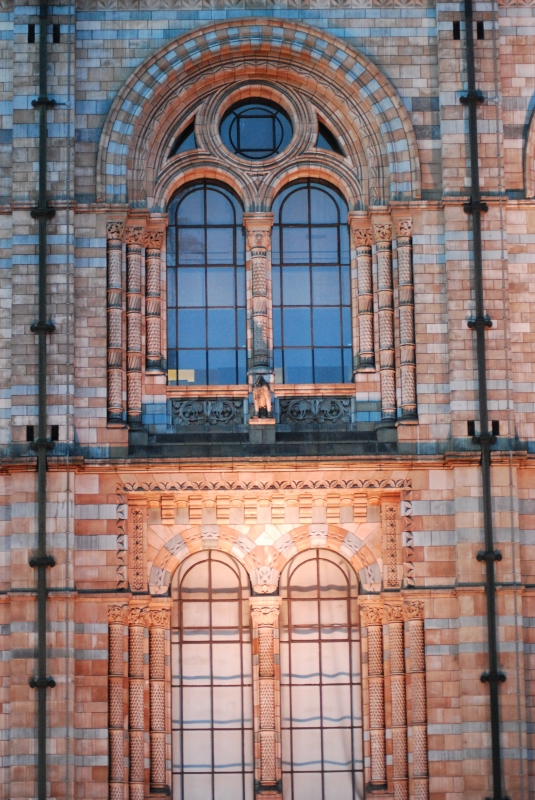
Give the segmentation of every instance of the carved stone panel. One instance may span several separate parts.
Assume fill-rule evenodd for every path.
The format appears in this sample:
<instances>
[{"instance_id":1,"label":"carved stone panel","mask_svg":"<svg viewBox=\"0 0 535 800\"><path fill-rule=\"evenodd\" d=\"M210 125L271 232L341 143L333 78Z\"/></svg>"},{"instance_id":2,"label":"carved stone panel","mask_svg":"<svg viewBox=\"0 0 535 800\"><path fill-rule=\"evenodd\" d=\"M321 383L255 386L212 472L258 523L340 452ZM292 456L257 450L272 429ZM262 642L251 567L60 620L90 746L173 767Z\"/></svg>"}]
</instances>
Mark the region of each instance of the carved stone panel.
<instances>
[{"instance_id":1,"label":"carved stone panel","mask_svg":"<svg viewBox=\"0 0 535 800\"><path fill-rule=\"evenodd\" d=\"M302 424L347 423L351 422L351 399L331 398L284 398L280 400L280 423L298 425Z\"/></svg>"},{"instance_id":2,"label":"carved stone panel","mask_svg":"<svg viewBox=\"0 0 535 800\"><path fill-rule=\"evenodd\" d=\"M173 425L187 427L204 425L219 426L224 426L244 423L243 401L231 399L216 399L212 400L196 399L177 399L172 401L172 419Z\"/></svg>"}]
</instances>

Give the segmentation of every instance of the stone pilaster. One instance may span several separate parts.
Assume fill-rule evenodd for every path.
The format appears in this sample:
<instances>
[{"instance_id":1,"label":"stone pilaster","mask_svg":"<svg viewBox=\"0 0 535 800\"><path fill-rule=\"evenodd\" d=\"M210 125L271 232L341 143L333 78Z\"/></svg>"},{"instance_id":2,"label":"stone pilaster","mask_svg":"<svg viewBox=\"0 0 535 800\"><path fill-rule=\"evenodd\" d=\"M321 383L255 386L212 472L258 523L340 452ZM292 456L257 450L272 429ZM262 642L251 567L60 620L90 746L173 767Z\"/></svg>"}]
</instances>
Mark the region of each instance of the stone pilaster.
<instances>
[{"instance_id":1,"label":"stone pilaster","mask_svg":"<svg viewBox=\"0 0 535 800\"><path fill-rule=\"evenodd\" d=\"M166 714L165 700L166 696L165 675L165 632L169 627L169 610L161 608L151 610L149 614L149 680L150 702L150 754L151 758L150 775L151 792L159 794L165 794L167 790L166 771Z\"/></svg>"},{"instance_id":2,"label":"stone pilaster","mask_svg":"<svg viewBox=\"0 0 535 800\"><path fill-rule=\"evenodd\" d=\"M392 225L383 219L374 220L373 229L377 260L378 293L379 337L380 361L381 401L382 420L396 420L395 344L392 262Z\"/></svg>"},{"instance_id":3,"label":"stone pilaster","mask_svg":"<svg viewBox=\"0 0 535 800\"><path fill-rule=\"evenodd\" d=\"M355 254L352 263L352 290L353 306L352 311L353 329L357 334L358 349L354 354L354 372L361 372L375 371L374 329L373 308L372 251L372 237L371 224L369 220L350 216L351 244Z\"/></svg>"},{"instance_id":4,"label":"stone pilaster","mask_svg":"<svg viewBox=\"0 0 535 800\"><path fill-rule=\"evenodd\" d=\"M394 800L408 800L408 762L407 739L406 690L404 644L404 619L402 602L384 604L385 620L388 624L390 679L392 742L392 751Z\"/></svg>"},{"instance_id":5,"label":"stone pilaster","mask_svg":"<svg viewBox=\"0 0 535 800\"><path fill-rule=\"evenodd\" d=\"M108 222L106 227L107 235L107 344L108 397L107 408L108 423L123 426L123 299L122 276L122 237L124 229L124 222Z\"/></svg>"},{"instance_id":6,"label":"stone pilaster","mask_svg":"<svg viewBox=\"0 0 535 800\"><path fill-rule=\"evenodd\" d=\"M142 368L142 330L141 297L142 248L145 237L145 229L141 226L128 226L125 231L127 272L127 418L129 426L135 428L141 426Z\"/></svg>"},{"instance_id":7,"label":"stone pilaster","mask_svg":"<svg viewBox=\"0 0 535 800\"><path fill-rule=\"evenodd\" d=\"M109 747L109 800L124 800L125 782L125 771L124 764L125 748L124 744L125 736L124 725L125 721L124 688L124 662L125 626L127 619L126 607L113 606L108 608L108 649L109 653L108 664L108 725Z\"/></svg>"},{"instance_id":8,"label":"stone pilaster","mask_svg":"<svg viewBox=\"0 0 535 800\"><path fill-rule=\"evenodd\" d=\"M257 796L280 798L281 765L280 718L280 677L278 625L281 597L250 597L252 626L254 721L255 784Z\"/></svg>"},{"instance_id":9,"label":"stone pilaster","mask_svg":"<svg viewBox=\"0 0 535 800\"><path fill-rule=\"evenodd\" d=\"M144 631L147 619L147 609L131 608L129 612L129 731L130 746L129 751L130 772L129 777L129 800L144 800L144 791L145 732L144 669Z\"/></svg>"},{"instance_id":10,"label":"stone pilaster","mask_svg":"<svg viewBox=\"0 0 535 800\"><path fill-rule=\"evenodd\" d=\"M377 603L363 603L360 608L361 624L367 631L368 700L369 716L370 758L370 779L368 785L370 789L386 789L387 784L385 740L384 678L383 655L383 607Z\"/></svg>"},{"instance_id":11,"label":"stone pilaster","mask_svg":"<svg viewBox=\"0 0 535 800\"><path fill-rule=\"evenodd\" d=\"M416 356L414 302L414 286L412 252L412 220L403 218L395 221L397 245L398 276L399 286L399 322L400 350L401 400L402 420L411 421L417 419L416 370Z\"/></svg>"},{"instance_id":12,"label":"stone pilaster","mask_svg":"<svg viewBox=\"0 0 535 800\"><path fill-rule=\"evenodd\" d=\"M248 340L249 362L248 366L249 372L257 373L272 372L272 354L271 271L270 255L271 249L271 230L273 223L273 214L265 214L249 213L242 216L247 236L248 266L248 315L249 323Z\"/></svg>"},{"instance_id":13,"label":"stone pilaster","mask_svg":"<svg viewBox=\"0 0 535 800\"><path fill-rule=\"evenodd\" d=\"M408 631L410 662L409 678L410 686L410 718L412 745L412 778L410 790L410 796L416 800L427 800L429 795L428 765L427 724L427 714L424 625L424 605L421 600L406 600L404 606L404 614Z\"/></svg>"},{"instance_id":14,"label":"stone pilaster","mask_svg":"<svg viewBox=\"0 0 535 800\"><path fill-rule=\"evenodd\" d=\"M149 230L146 235L145 244L146 278L145 294L146 298L145 309L146 343L146 370L150 372L160 372L162 368L161 337L161 251L164 235L164 230Z\"/></svg>"}]
</instances>

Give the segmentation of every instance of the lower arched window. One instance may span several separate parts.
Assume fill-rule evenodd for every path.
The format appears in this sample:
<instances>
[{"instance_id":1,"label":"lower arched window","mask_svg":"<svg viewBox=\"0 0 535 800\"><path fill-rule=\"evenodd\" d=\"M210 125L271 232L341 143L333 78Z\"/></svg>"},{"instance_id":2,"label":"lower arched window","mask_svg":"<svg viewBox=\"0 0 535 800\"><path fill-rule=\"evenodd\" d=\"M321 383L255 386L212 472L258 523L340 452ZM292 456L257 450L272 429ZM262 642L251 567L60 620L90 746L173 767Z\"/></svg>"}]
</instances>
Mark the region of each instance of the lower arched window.
<instances>
[{"instance_id":1,"label":"lower arched window","mask_svg":"<svg viewBox=\"0 0 535 800\"><path fill-rule=\"evenodd\" d=\"M357 607L357 578L351 567L342 557L328 551L316 550L297 555L285 569L281 578L282 601L280 627L283 788L284 800L354 800L363 798L363 774L360 647Z\"/></svg>"},{"instance_id":2,"label":"lower arched window","mask_svg":"<svg viewBox=\"0 0 535 800\"><path fill-rule=\"evenodd\" d=\"M251 657L249 607L249 581L242 567L230 557L218 551L205 551L187 558L173 578L172 651L173 800L253 800L253 737Z\"/></svg>"}]
</instances>

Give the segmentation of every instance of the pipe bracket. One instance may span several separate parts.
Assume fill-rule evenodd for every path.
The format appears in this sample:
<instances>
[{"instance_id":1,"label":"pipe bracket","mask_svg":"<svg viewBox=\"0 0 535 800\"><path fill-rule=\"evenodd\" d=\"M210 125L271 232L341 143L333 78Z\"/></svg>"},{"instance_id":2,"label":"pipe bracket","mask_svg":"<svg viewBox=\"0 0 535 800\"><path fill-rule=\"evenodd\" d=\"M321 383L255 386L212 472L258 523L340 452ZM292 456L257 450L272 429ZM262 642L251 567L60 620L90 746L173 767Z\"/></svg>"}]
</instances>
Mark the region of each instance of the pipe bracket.
<instances>
[{"instance_id":1,"label":"pipe bracket","mask_svg":"<svg viewBox=\"0 0 535 800\"><path fill-rule=\"evenodd\" d=\"M492 683L490 682L499 683L504 683L506 680L506 676L503 672L499 671L494 673L490 673L486 671L480 676L480 681L483 683Z\"/></svg>"},{"instance_id":2,"label":"pipe bracket","mask_svg":"<svg viewBox=\"0 0 535 800\"><path fill-rule=\"evenodd\" d=\"M498 549L491 551L485 551L481 550L477 552L476 558L478 562L489 561L498 562L502 560L502 553Z\"/></svg>"},{"instance_id":3,"label":"pipe bracket","mask_svg":"<svg viewBox=\"0 0 535 800\"><path fill-rule=\"evenodd\" d=\"M497 438L494 434L490 433L483 433L478 436L472 436L472 442L477 445L484 443L491 445L496 443Z\"/></svg>"},{"instance_id":4,"label":"pipe bracket","mask_svg":"<svg viewBox=\"0 0 535 800\"><path fill-rule=\"evenodd\" d=\"M30 214L32 218L37 219L43 218L50 219L54 217L56 213L54 207L46 207L44 208L40 207L36 207L30 210Z\"/></svg>"},{"instance_id":5,"label":"pipe bracket","mask_svg":"<svg viewBox=\"0 0 535 800\"><path fill-rule=\"evenodd\" d=\"M472 90L464 94L459 97L459 102L463 105L477 104L481 104L485 102L485 98L481 90Z\"/></svg>"},{"instance_id":6,"label":"pipe bracket","mask_svg":"<svg viewBox=\"0 0 535 800\"><path fill-rule=\"evenodd\" d=\"M483 201L473 201L471 198L468 202L463 204L463 208L464 212L468 214L473 213L477 211L485 213L488 212L489 208L487 203Z\"/></svg>"},{"instance_id":7,"label":"pipe bracket","mask_svg":"<svg viewBox=\"0 0 535 800\"><path fill-rule=\"evenodd\" d=\"M29 566L33 568L45 566L46 567L54 567L56 563L55 558L51 555L46 555L44 556L31 556L29 559Z\"/></svg>"},{"instance_id":8,"label":"pipe bracket","mask_svg":"<svg viewBox=\"0 0 535 800\"><path fill-rule=\"evenodd\" d=\"M45 323L40 323L35 323L30 326L30 331L33 333L55 333L56 327L52 322Z\"/></svg>"},{"instance_id":9,"label":"pipe bracket","mask_svg":"<svg viewBox=\"0 0 535 800\"><path fill-rule=\"evenodd\" d=\"M50 675L45 678L30 678L29 683L30 688L53 688L56 686L56 682Z\"/></svg>"},{"instance_id":10,"label":"pipe bracket","mask_svg":"<svg viewBox=\"0 0 535 800\"><path fill-rule=\"evenodd\" d=\"M53 108L58 104L55 100L46 96L40 96L36 99L31 101L32 108L38 108L42 106L49 108Z\"/></svg>"},{"instance_id":11,"label":"pipe bracket","mask_svg":"<svg viewBox=\"0 0 535 800\"><path fill-rule=\"evenodd\" d=\"M468 319L467 324L468 328L473 329L488 328L492 328L493 324L491 319L489 315L484 315L483 317L479 317Z\"/></svg>"}]
</instances>

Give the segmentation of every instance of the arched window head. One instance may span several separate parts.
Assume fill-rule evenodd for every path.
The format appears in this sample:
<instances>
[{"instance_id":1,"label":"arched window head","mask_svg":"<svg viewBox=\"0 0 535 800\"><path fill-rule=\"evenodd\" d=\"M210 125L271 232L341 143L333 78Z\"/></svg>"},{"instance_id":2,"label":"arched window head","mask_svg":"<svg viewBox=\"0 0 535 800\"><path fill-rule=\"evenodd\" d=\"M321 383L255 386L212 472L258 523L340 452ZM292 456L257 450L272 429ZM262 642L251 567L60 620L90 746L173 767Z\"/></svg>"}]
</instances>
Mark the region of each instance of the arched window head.
<instances>
[{"instance_id":1,"label":"arched window head","mask_svg":"<svg viewBox=\"0 0 535 800\"><path fill-rule=\"evenodd\" d=\"M260 160L269 158L276 155L284 150L290 142L292 135L292 126L287 114L276 104L264 99L248 99L235 105L224 115L220 130L222 140L228 149L233 153L244 158L252 160Z\"/></svg>"},{"instance_id":2,"label":"arched window head","mask_svg":"<svg viewBox=\"0 0 535 800\"><path fill-rule=\"evenodd\" d=\"M279 194L274 203L273 254L273 317L275 378L277 383L338 383L352 381L349 235L347 225L348 206L337 191L326 185L311 180L288 186Z\"/></svg>"},{"instance_id":3,"label":"arched window head","mask_svg":"<svg viewBox=\"0 0 535 800\"><path fill-rule=\"evenodd\" d=\"M167 247L168 305L168 381L170 385L207 384L227 385L246 382L245 281L245 251L242 224L242 209L240 203L228 189L215 183L204 182L185 188L171 201L168 212L169 222Z\"/></svg>"}]
</instances>

